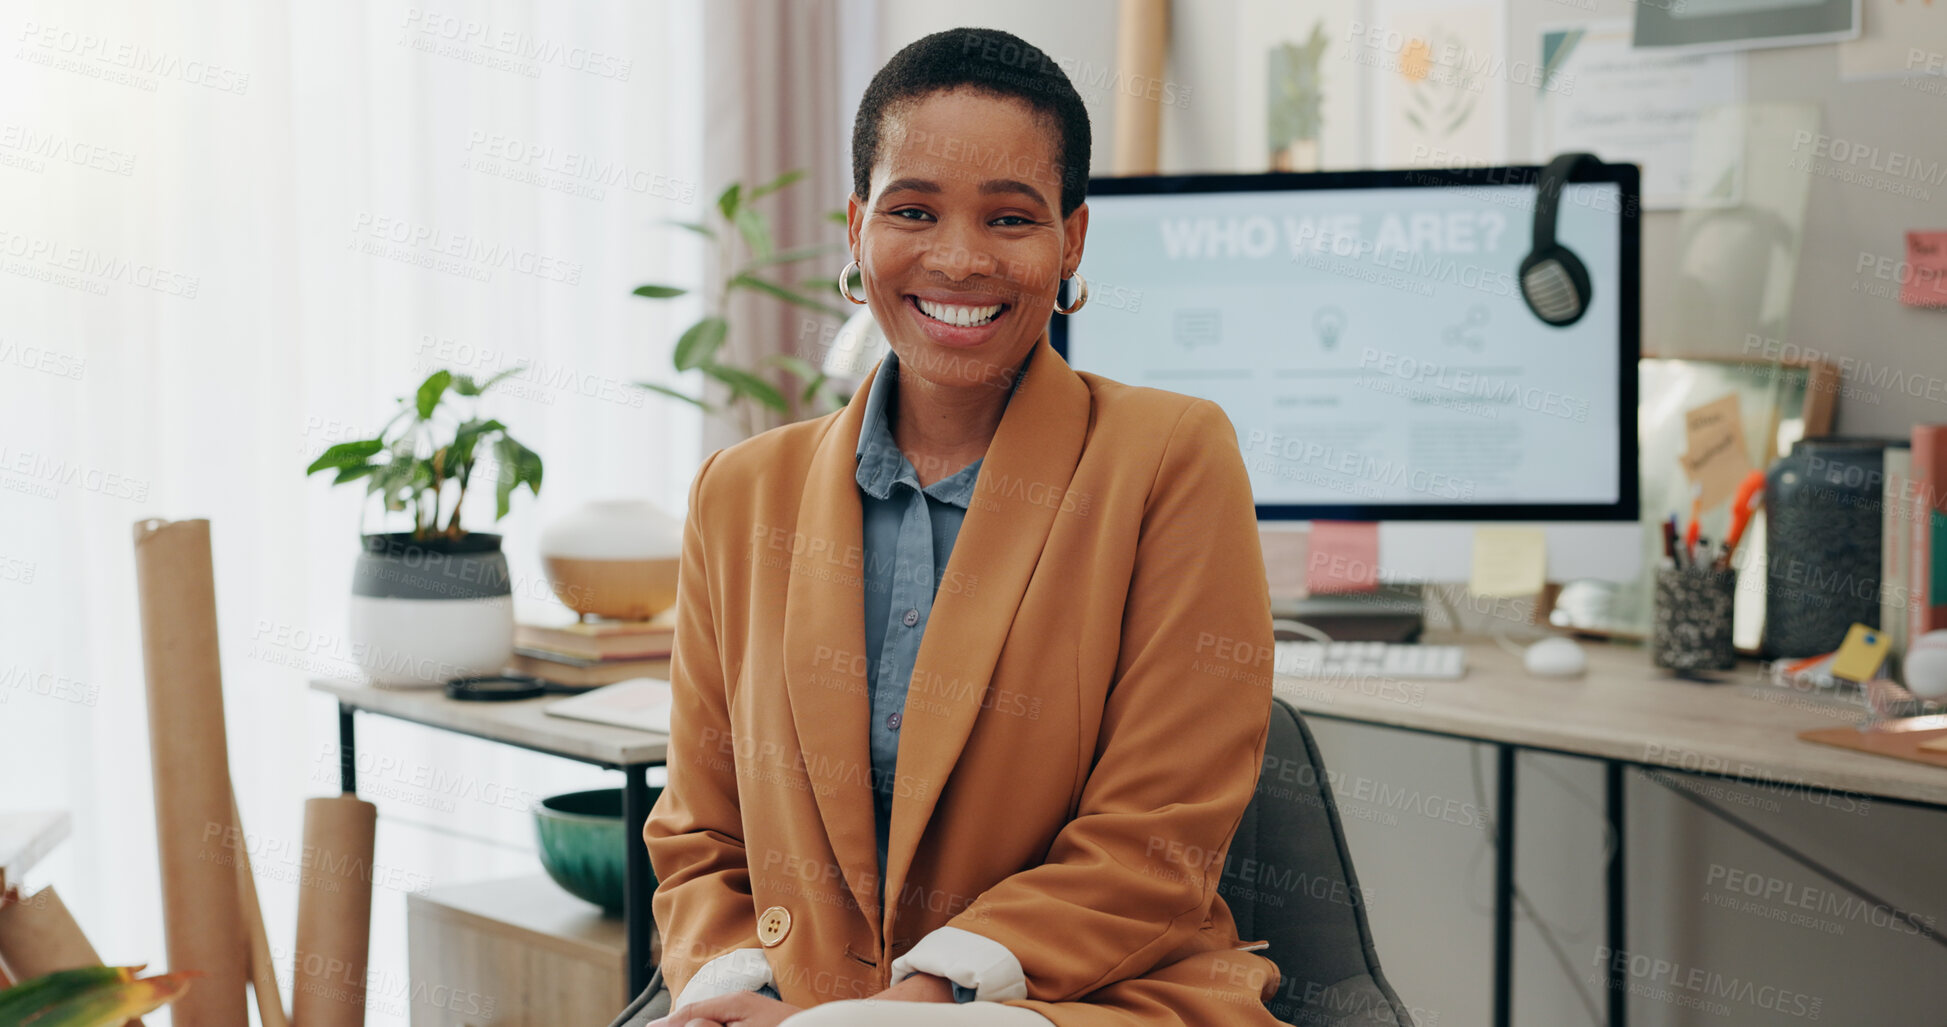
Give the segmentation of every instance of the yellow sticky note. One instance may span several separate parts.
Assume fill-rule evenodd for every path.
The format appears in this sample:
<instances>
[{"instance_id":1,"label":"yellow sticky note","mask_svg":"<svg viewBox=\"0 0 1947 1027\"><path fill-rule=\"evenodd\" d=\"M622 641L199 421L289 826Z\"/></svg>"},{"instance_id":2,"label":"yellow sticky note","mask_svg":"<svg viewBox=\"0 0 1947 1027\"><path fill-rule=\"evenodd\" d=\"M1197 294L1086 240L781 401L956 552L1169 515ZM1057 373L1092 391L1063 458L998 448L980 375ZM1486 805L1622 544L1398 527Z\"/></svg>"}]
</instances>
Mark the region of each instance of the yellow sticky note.
<instances>
[{"instance_id":1,"label":"yellow sticky note","mask_svg":"<svg viewBox=\"0 0 1947 1027\"><path fill-rule=\"evenodd\" d=\"M1752 468L1742 427L1742 417L1737 394L1733 393L1686 412L1687 448L1681 459L1683 469L1688 479L1702 487L1701 509L1711 510L1732 497L1740 483Z\"/></svg>"},{"instance_id":2,"label":"yellow sticky note","mask_svg":"<svg viewBox=\"0 0 1947 1027\"><path fill-rule=\"evenodd\" d=\"M1538 594L1545 585L1546 537L1544 529L1531 527L1480 526L1475 529L1472 558L1472 572L1469 589L1474 595L1485 597L1518 597Z\"/></svg>"},{"instance_id":3,"label":"yellow sticky note","mask_svg":"<svg viewBox=\"0 0 1947 1027\"><path fill-rule=\"evenodd\" d=\"M1884 633L1861 623L1853 623L1834 659L1830 672L1833 676L1857 682L1873 680L1885 660L1890 641Z\"/></svg>"}]
</instances>

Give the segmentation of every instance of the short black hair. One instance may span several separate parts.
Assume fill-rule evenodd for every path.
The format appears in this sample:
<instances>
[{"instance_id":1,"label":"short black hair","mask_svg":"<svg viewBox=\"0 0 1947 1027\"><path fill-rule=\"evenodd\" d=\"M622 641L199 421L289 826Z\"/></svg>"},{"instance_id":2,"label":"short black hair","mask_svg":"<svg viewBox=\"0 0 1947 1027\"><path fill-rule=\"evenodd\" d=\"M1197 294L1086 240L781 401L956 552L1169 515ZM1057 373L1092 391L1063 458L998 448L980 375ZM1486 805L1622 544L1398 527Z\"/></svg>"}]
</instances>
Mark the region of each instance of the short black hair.
<instances>
[{"instance_id":1,"label":"short black hair","mask_svg":"<svg viewBox=\"0 0 1947 1027\"><path fill-rule=\"evenodd\" d=\"M855 194L863 200L869 196L869 176L876 161L882 120L888 112L936 93L966 86L1024 103L1054 124L1058 137L1056 160L1061 182L1061 216L1069 216L1085 200L1090 159L1091 133L1087 111L1077 91L1054 59L1012 33L996 29L962 27L929 35L902 48L876 73L863 96L855 119L852 153Z\"/></svg>"}]
</instances>

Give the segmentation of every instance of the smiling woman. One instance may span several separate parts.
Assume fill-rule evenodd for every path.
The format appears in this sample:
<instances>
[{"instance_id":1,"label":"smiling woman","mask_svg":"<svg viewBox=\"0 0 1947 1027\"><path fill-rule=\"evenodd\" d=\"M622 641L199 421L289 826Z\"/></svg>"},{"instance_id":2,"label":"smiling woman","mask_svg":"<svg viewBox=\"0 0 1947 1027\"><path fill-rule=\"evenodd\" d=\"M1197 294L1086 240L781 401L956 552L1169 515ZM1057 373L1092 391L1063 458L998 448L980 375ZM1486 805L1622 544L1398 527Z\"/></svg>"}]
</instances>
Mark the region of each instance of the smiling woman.
<instances>
[{"instance_id":1,"label":"smiling woman","mask_svg":"<svg viewBox=\"0 0 1947 1027\"><path fill-rule=\"evenodd\" d=\"M1162 1027L1276 1024L1262 1003L1280 984L1276 966L1242 938L1216 886L1264 752L1270 709L1271 615L1250 487L1234 428L1214 403L1072 371L1049 346L1046 327L1064 280L1077 276L1087 230L1088 118L1069 80L1042 52L1004 32L964 28L920 39L893 57L867 88L856 123L845 295L869 306L891 349L840 412L767 432L708 458L692 486L680 573L668 785L644 829L659 884L653 903L664 941L663 980L677 1005L656 1025L766 1027Z\"/></svg>"}]
</instances>

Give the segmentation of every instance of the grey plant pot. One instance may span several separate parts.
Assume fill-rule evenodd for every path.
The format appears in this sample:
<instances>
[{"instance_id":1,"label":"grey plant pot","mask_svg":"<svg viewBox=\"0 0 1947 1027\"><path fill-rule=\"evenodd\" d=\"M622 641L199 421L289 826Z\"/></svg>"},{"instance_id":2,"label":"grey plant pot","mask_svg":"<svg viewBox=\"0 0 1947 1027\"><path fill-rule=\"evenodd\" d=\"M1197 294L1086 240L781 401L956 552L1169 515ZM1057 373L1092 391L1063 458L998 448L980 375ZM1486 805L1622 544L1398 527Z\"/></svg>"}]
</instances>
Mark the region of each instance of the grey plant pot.
<instances>
[{"instance_id":1,"label":"grey plant pot","mask_svg":"<svg viewBox=\"0 0 1947 1027\"><path fill-rule=\"evenodd\" d=\"M374 684L398 687L437 687L454 677L501 673L513 656L513 614L510 577L499 534L472 532L457 540L413 541L410 532L364 535L363 550L355 563L350 612L350 637L354 658Z\"/></svg>"}]
</instances>

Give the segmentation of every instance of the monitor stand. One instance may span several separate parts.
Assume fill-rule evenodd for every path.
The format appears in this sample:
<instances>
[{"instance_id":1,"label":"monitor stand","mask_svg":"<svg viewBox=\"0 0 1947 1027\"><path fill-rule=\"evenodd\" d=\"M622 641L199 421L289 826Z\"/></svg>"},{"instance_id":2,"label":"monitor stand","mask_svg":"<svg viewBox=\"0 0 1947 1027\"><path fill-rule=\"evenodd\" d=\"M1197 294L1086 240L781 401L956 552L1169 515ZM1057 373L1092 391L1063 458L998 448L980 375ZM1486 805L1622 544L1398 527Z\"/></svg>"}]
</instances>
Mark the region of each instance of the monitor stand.
<instances>
[{"instance_id":1,"label":"monitor stand","mask_svg":"<svg viewBox=\"0 0 1947 1027\"><path fill-rule=\"evenodd\" d=\"M1271 605L1274 618L1299 620L1324 632L1336 641L1373 641L1395 643L1416 643L1424 627L1424 599L1419 585L1383 585L1374 592L1308 596L1301 598L1274 598Z\"/></svg>"}]
</instances>

